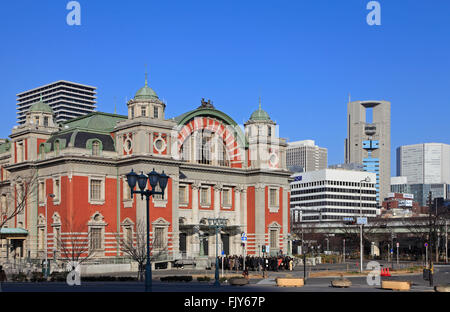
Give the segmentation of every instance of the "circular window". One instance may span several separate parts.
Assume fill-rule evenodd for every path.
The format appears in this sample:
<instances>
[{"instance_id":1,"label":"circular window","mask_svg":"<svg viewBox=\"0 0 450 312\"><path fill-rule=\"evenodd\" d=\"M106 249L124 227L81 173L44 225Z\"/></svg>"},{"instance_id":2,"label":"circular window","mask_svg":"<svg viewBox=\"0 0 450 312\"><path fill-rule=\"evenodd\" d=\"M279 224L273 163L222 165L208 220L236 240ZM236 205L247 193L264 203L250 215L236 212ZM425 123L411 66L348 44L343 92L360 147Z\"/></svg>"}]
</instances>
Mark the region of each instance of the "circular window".
<instances>
[{"instance_id":1,"label":"circular window","mask_svg":"<svg viewBox=\"0 0 450 312\"><path fill-rule=\"evenodd\" d=\"M276 165L278 162L278 156L275 154L271 154L270 158L269 159L269 160L272 166L273 164L273 166Z\"/></svg>"},{"instance_id":2,"label":"circular window","mask_svg":"<svg viewBox=\"0 0 450 312\"><path fill-rule=\"evenodd\" d=\"M164 151L166 143L165 145L165 143L163 139L159 138L155 140L154 145L156 149L157 149L159 153L160 152Z\"/></svg>"}]
</instances>

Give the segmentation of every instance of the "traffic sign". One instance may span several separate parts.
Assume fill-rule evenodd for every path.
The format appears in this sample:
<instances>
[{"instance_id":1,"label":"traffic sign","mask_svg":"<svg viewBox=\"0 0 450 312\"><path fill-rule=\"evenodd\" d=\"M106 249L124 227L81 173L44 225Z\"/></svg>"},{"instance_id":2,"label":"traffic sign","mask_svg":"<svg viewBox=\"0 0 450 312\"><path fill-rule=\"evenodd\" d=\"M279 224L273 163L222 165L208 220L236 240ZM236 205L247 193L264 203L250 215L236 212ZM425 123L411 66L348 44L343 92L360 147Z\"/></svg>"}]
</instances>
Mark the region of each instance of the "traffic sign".
<instances>
[{"instance_id":1,"label":"traffic sign","mask_svg":"<svg viewBox=\"0 0 450 312\"><path fill-rule=\"evenodd\" d=\"M367 217L358 217L357 220L357 224L360 224L367 225Z\"/></svg>"},{"instance_id":2,"label":"traffic sign","mask_svg":"<svg viewBox=\"0 0 450 312\"><path fill-rule=\"evenodd\" d=\"M246 232L242 232L241 236L241 240L244 242L247 241L247 237L245 233Z\"/></svg>"},{"instance_id":3,"label":"traffic sign","mask_svg":"<svg viewBox=\"0 0 450 312\"><path fill-rule=\"evenodd\" d=\"M391 247L390 252L393 253L393 249Z\"/></svg>"},{"instance_id":4,"label":"traffic sign","mask_svg":"<svg viewBox=\"0 0 450 312\"><path fill-rule=\"evenodd\" d=\"M400 245L399 242L397 242L396 245L397 249Z\"/></svg>"},{"instance_id":5,"label":"traffic sign","mask_svg":"<svg viewBox=\"0 0 450 312\"><path fill-rule=\"evenodd\" d=\"M428 243L425 243L424 246L427 247L428 247Z\"/></svg>"},{"instance_id":6,"label":"traffic sign","mask_svg":"<svg viewBox=\"0 0 450 312\"><path fill-rule=\"evenodd\" d=\"M222 255L226 254L225 253L222 249Z\"/></svg>"}]
</instances>

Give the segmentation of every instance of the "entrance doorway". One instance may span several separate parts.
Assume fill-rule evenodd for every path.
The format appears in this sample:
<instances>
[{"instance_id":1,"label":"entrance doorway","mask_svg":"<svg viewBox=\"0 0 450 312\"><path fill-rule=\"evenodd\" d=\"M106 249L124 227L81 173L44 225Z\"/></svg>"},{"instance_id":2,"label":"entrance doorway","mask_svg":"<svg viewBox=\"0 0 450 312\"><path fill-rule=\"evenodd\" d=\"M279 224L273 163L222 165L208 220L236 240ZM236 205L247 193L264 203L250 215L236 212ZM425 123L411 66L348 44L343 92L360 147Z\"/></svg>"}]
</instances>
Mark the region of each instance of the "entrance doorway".
<instances>
[{"instance_id":1,"label":"entrance doorway","mask_svg":"<svg viewBox=\"0 0 450 312\"><path fill-rule=\"evenodd\" d=\"M179 240L179 251L184 254L186 253L187 245L187 234L185 233L180 233Z\"/></svg>"},{"instance_id":2,"label":"entrance doorway","mask_svg":"<svg viewBox=\"0 0 450 312\"><path fill-rule=\"evenodd\" d=\"M221 236L221 238L223 246L223 250L225 254L226 255L230 255L230 247L229 243L230 239L230 235L225 233L222 233Z\"/></svg>"}]
</instances>

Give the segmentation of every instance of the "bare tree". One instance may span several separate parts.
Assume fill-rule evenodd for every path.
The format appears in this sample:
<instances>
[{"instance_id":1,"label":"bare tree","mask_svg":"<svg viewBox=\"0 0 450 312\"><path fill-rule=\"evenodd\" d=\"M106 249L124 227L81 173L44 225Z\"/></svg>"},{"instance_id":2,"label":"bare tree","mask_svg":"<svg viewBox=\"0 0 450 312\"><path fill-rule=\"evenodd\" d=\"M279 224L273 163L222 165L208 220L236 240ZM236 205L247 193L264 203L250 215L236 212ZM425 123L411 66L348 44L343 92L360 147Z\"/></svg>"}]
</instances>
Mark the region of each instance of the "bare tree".
<instances>
[{"instance_id":1,"label":"bare tree","mask_svg":"<svg viewBox=\"0 0 450 312\"><path fill-rule=\"evenodd\" d=\"M1 194L0 217L0 229L8 225L9 221L14 219L16 216L24 214L27 205L32 206L35 201L35 196L32 196L36 189L38 182L37 170L33 169L32 170L28 170L26 175L17 177L17 178L13 184L6 188L5 192Z\"/></svg>"},{"instance_id":2,"label":"bare tree","mask_svg":"<svg viewBox=\"0 0 450 312\"><path fill-rule=\"evenodd\" d=\"M445 226L446 222L450 217L450 213L447 207L439 203L439 199L431 200L431 193L428 200L428 215L423 217L407 218L402 219L402 224L408 229L409 233L421 240L422 243L427 242L429 247L429 258L431 263L432 259L433 249L435 249L435 261L439 262L439 242L445 240ZM428 259L426 259L426 260L428 264Z\"/></svg>"},{"instance_id":3,"label":"bare tree","mask_svg":"<svg viewBox=\"0 0 450 312\"><path fill-rule=\"evenodd\" d=\"M67 230L64 234L64 238L62 233L57 237L55 242L57 245L56 247L59 254L59 260L66 263L76 262L79 266L84 262L90 259L95 253L90 245L91 234L88 229L87 225L85 226L77 226L73 224L73 222L66 220L63 225L67 227ZM82 229L86 229L88 233L88 236L79 231Z\"/></svg>"},{"instance_id":4,"label":"bare tree","mask_svg":"<svg viewBox=\"0 0 450 312\"><path fill-rule=\"evenodd\" d=\"M146 225L143 221L139 221L136 226L134 238L131 232L121 236L121 232L116 234L116 240L118 245L121 251L130 257L130 258L138 263L138 279L142 281L144 277L145 267L147 260L147 230ZM156 238L152 239L154 240L150 240L151 260L159 259L168 252L168 243L165 244L164 248L159 248L158 250L154 250L154 242Z\"/></svg>"},{"instance_id":5,"label":"bare tree","mask_svg":"<svg viewBox=\"0 0 450 312\"><path fill-rule=\"evenodd\" d=\"M145 268L145 264L147 259L147 245L146 247L147 237L146 227L144 222L140 221L136 226L135 233L135 238L134 240L132 232L127 234L126 236L122 235L119 233L116 234L116 240L119 247L121 251L130 257L130 258L138 263L138 279L143 280Z\"/></svg>"}]
</instances>

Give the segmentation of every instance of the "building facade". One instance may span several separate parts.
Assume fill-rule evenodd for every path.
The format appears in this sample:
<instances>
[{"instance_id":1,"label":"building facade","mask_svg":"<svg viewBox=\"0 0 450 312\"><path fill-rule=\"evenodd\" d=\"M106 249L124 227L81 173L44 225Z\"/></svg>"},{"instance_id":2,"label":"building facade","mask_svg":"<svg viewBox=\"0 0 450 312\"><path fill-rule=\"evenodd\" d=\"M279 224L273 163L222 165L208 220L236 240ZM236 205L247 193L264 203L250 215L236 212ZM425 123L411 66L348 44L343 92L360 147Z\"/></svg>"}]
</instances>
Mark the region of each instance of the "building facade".
<instances>
[{"instance_id":1,"label":"building facade","mask_svg":"<svg viewBox=\"0 0 450 312\"><path fill-rule=\"evenodd\" d=\"M327 149L317 146L313 140L305 140L301 141L289 142L286 153L286 160L288 168L292 171L297 171L290 168L301 168L302 172L319 170L327 168Z\"/></svg>"},{"instance_id":2,"label":"building facade","mask_svg":"<svg viewBox=\"0 0 450 312\"><path fill-rule=\"evenodd\" d=\"M426 143L422 144L416 144L397 147L397 176L403 176L407 178L409 184L450 184L450 144L434 143Z\"/></svg>"},{"instance_id":3,"label":"building facade","mask_svg":"<svg viewBox=\"0 0 450 312\"><path fill-rule=\"evenodd\" d=\"M377 199L380 204L383 198L386 198L388 192L390 192L390 131L391 127L390 122L390 102L384 101L356 101L352 102L348 102L347 113L347 137L345 141L345 163L359 163L363 165L365 171L376 173L377 179L376 187L377 189Z\"/></svg>"},{"instance_id":4,"label":"building facade","mask_svg":"<svg viewBox=\"0 0 450 312\"><path fill-rule=\"evenodd\" d=\"M52 108L41 100L33 105L27 113L25 122L13 130L9 140L0 145L1 182L0 187L2 214L23 202L25 209L6 224L0 237L4 245L14 246L8 251L22 257L41 258L64 257L63 247L74 245L71 239L79 238L82 246L96 258L124 257L119 239L136 241L139 235L139 227L146 219L146 202L139 195L131 196L125 176L132 171L148 173L154 169L170 176L164 196L156 195L150 201L150 228L152 243L152 255L169 259L213 257L216 245L227 254L242 254L241 235L244 231L248 239L245 247L247 254L258 254L262 245L270 246L271 253L290 251L289 232L290 173L286 169L286 141L275 135L275 124L261 107L254 111L242 130L230 116L214 107L210 101L202 101L200 106L173 118L165 118L165 105L148 85L146 80L145 84L127 104L128 116L95 112L56 125ZM208 218L226 218L226 225L221 231L217 242L212 228L208 227ZM31 174L36 177L35 187L29 188ZM0 255L5 258L6 250L0 250ZM48 123L41 122L46 118Z\"/></svg>"},{"instance_id":5,"label":"building facade","mask_svg":"<svg viewBox=\"0 0 450 312\"><path fill-rule=\"evenodd\" d=\"M410 184L407 177L391 177L391 192L400 193L409 193L413 194L414 198L422 207L428 205L428 200L429 194L431 191L431 197L433 201L436 198L442 198L446 200L450 199L450 184L439 183L433 184Z\"/></svg>"},{"instance_id":6,"label":"building facade","mask_svg":"<svg viewBox=\"0 0 450 312\"><path fill-rule=\"evenodd\" d=\"M377 205L375 184L376 178L376 174L367 172L338 169L323 169L323 170L301 173L296 173L292 176L294 180L291 184L291 198L290 207L293 212L293 222L323 222L344 221L349 218L355 219L360 216L372 218L377 216L380 212ZM371 182L362 181L369 177Z\"/></svg>"},{"instance_id":7,"label":"building facade","mask_svg":"<svg viewBox=\"0 0 450 312\"><path fill-rule=\"evenodd\" d=\"M62 80L22 92L17 95L17 114L18 124L24 124L26 119L26 115L32 105L41 100L47 104L53 109L55 121L57 123L88 114L94 111L96 107L96 87L95 87Z\"/></svg>"}]
</instances>

